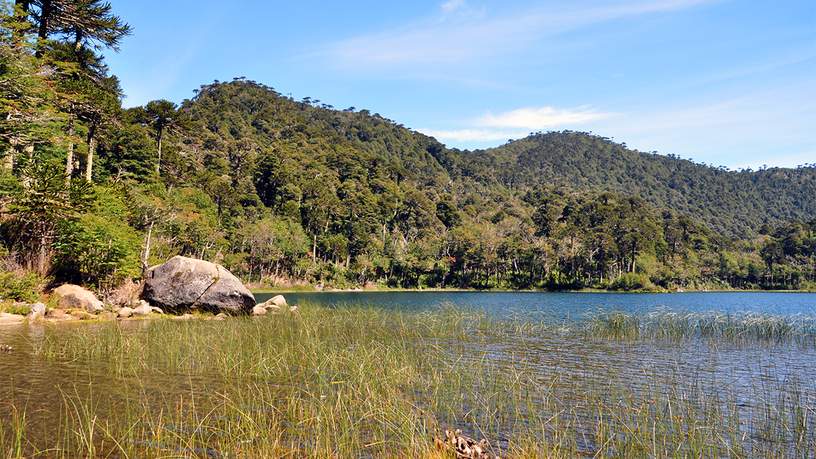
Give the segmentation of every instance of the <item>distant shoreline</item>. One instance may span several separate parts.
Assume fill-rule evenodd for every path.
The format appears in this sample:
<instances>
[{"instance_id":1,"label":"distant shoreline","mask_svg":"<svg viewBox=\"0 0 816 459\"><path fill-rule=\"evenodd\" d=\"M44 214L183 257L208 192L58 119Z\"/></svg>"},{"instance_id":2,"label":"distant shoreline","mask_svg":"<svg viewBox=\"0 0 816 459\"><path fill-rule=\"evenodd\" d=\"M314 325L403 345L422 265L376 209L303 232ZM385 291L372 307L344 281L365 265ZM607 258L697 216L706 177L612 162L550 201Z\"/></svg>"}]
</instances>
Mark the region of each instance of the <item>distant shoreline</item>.
<instances>
[{"instance_id":1,"label":"distant shoreline","mask_svg":"<svg viewBox=\"0 0 816 459\"><path fill-rule=\"evenodd\" d=\"M252 294L264 294L331 293L395 293L404 292L427 293L579 293L620 294L665 294L688 293L809 293L816 294L814 290L771 290L749 289L694 289L654 291L646 290L631 291L615 290L591 289L569 290L523 289L485 289L451 288L386 288L364 289L357 288L343 289L317 289L265 288L251 289Z\"/></svg>"}]
</instances>

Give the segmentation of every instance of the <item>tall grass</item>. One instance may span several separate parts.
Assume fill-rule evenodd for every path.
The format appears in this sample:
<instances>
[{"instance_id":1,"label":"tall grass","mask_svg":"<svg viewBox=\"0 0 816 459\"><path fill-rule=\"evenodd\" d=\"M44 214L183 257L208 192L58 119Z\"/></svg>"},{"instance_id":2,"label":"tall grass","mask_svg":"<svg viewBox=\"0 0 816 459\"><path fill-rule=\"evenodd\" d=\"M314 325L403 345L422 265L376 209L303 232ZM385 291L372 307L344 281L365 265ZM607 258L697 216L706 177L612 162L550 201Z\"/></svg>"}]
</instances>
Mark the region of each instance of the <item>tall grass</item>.
<instances>
[{"instance_id":1,"label":"tall grass","mask_svg":"<svg viewBox=\"0 0 816 459\"><path fill-rule=\"evenodd\" d=\"M657 310L642 315L619 312L600 313L591 315L586 326L586 335L607 339L629 340L640 339L689 339L698 338L729 342L755 343L787 343L816 344L816 317L803 315L782 316L769 314L751 313L739 314L678 312L663 310Z\"/></svg>"},{"instance_id":2,"label":"tall grass","mask_svg":"<svg viewBox=\"0 0 816 459\"><path fill-rule=\"evenodd\" d=\"M420 313L391 312L370 308L332 309L302 304L299 314L220 321L149 321L127 327L114 323L67 329L51 328L31 350L43 365L70 364L79 377L60 385L62 405L49 420L21 417L0 431L0 453L10 457L311 457L443 457L433 450L432 437L447 428L461 428L472 437L488 437L497 453L512 457L712 457L783 456L814 451L813 394L793 384L778 393L759 390L749 408L692 378L649 380L636 392L625 384L589 382L576 383L559 374L544 373L525 363L536 356L516 342L508 358L496 359L496 350L520 334L527 337L548 332L564 333L563 328L518 322L506 323L451 309ZM633 338L629 318L614 323L616 338Z\"/></svg>"}]
</instances>

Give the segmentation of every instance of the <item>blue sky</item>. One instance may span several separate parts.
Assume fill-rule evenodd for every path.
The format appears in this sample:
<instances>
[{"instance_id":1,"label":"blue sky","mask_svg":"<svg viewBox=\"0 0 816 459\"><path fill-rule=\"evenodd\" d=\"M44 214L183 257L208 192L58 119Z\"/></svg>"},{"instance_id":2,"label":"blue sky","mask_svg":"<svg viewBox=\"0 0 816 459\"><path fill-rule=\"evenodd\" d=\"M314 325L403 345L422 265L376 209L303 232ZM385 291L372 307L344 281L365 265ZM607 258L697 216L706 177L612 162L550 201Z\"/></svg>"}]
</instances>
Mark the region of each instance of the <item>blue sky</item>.
<instances>
[{"instance_id":1,"label":"blue sky","mask_svg":"<svg viewBox=\"0 0 816 459\"><path fill-rule=\"evenodd\" d=\"M497 145L533 131L570 129L595 132L642 150L675 154L701 162L732 167L789 166L816 162L816 0L627 0L505 1L453 0L395 2L361 1L121 0L113 2L115 10L134 27L134 34L123 42L120 52L107 55L112 71L120 76L128 107L161 97L180 102L202 84L243 75L298 98L309 96L340 108L365 108L433 136L450 146L470 149Z\"/></svg>"}]
</instances>

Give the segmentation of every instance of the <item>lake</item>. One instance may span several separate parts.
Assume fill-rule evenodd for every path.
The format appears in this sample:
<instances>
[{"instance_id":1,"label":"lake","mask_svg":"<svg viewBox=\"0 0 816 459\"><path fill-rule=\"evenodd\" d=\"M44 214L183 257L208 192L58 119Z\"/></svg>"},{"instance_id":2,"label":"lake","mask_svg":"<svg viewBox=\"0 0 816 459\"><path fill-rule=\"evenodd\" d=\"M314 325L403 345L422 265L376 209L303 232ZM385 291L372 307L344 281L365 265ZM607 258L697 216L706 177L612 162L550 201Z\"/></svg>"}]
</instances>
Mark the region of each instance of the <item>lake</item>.
<instances>
[{"instance_id":1,"label":"lake","mask_svg":"<svg viewBox=\"0 0 816 459\"><path fill-rule=\"evenodd\" d=\"M445 305L481 310L497 318L517 317L546 320L581 320L588 314L604 311L617 311L640 314L659 309L687 312L717 312L730 314L759 313L774 315L816 315L816 293L760 292L698 292L676 293L595 293L573 292L493 292L455 291L448 292L430 291L385 291L381 292L296 292L283 294L291 305L306 302L331 306L356 305L361 304L403 310L429 310ZM275 294L269 293L260 293L255 295L258 302L262 302Z\"/></svg>"},{"instance_id":2,"label":"lake","mask_svg":"<svg viewBox=\"0 0 816 459\"><path fill-rule=\"evenodd\" d=\"M21 410L26 412L28 451L57 445L70 452L85 440L82 428L100 422L97 437L111 429L129 437L122 444L139 454L224 457L246 448L243 437L228 441L223 432L235 430L232 408L213 403L222 397L236 403L237 417L264 425L289 415L282 428L300 452L314 434L297 426L319 418L300 413L304 403L320 414L341 406L353 427L345 426L347 436L368 438L356 425L371 414L363 409L370 397L354 388L367 383L370 375L360 376L350 388L343 385L365 358L380 360L364 349L383 346L385 356L402 349L402 338L387 344L389 333L369 337L342 313L361 314L375 328L391 322L345 306L364 304L383 311L431 311L426 320L444 320L446 305L483 312L496 318L580 324L597 312L621 311L636 315L659 311L714 312L738 316L750 313L802 318L816 316L816 293L731 292L648 294L512 292L324 292L284 294L290 304L302 304L303 317L270 317L182 322L155 320L102 323L37 324L0 327L0 344L11 344L15 352L0 354L0 438ZM718 456L733 446L741 448L739 456L766 456L771 453L801 457L816 446L816 345L812 329L803 341L770 342L695 339L671 340L651 339L619 340L562 332L556 327L478 335L459 331L409 345L430 350L443 367L460 368L451 374L411 366L420 376L397 379L406 389L398 394L421 409L431 411L434 422L492 438L503 449L522 431L545 433L535 441L565 441L573 451L590 456L603 445L599 424L618 432L611 455L622 454L628 444L655 435L666 442L661 448ZM692 442L674 431L712 432ZM388 378L402 378L404 365L393 365ZM316 347L309 340L322 334L329 345ZM402 419L382 412L382 426ZM410 325L407 330L423 329L425 315ZM281 364L291 352L304 352L303 357ZM472 367L490 373L481 377L465 373ZM320 435L329 435L338 427L327 424ZM295 399L299 410L281 410ZM356 451L347 457L378 457ZM654 418L665 426L654 434ZM206 438L198 438L203 425L208 429ZM273 294L256 294L259 303ZM185 442L195 435L195 448ZM428 427L412 425L420 434ZM682 421L674 412L682 406ZM253 441L266 441L262 432Z\"/></svg>"}]
</instances>

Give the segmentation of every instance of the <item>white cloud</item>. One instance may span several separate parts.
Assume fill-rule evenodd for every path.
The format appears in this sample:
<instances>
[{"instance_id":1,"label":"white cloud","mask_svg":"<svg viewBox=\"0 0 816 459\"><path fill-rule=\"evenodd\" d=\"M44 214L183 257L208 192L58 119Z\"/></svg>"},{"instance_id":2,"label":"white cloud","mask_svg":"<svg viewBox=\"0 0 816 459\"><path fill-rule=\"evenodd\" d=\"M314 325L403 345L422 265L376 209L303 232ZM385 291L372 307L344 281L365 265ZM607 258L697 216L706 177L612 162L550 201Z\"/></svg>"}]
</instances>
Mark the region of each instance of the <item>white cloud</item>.
<instances>
[{"instance_id":1,"label":"white cloud","mask_svg":"<svg viewBox=\"0 0 816 459\"><path fill-rule=\"evenodd\" d=\"M702 96L676 104L645 108L636 106L620 107L613 114L588 107L565 109L552 107L524 108L486 115L462 122L462 129L420 129L420 131L458 148L489 147L526 136L530 131L572 129L590 131L613 138L639 150L678 154L711 164L756 168L764 164L787 167L816 162L816 141L812 140L813 120L816 116L816 85L810 80L798 83L726 97L714 98Z\"/></svg>"},{"instance_id":2,"label":"white cloud","mask_svg":"<svg viewBox=\"0 0 816 459\"><path fill-rule=\"evenodd\" d=\"M417 129L421 132L441 140L459 144L484 144L490 142L502 142L523 137L534 131L572 128L609 117L613 114L600 112L586 106L572 109L564 109L548 106L542 107L526 107L495 114L489 113L467 122L468 127L459 129Z\"/></svg>"},{"instance_id":3,"label":"white cloud","mask_svg":"<svg viewBox=\"0 0 816 459\"><path fill-rule=\"evenodd\" d=\"M528 131L516 131L489 129L464 129L440 130L420 128L418 131L429 136L431 136L441 141L446 141L459 144L495 142L504 142L512 138L519 138L527 135Z\"/></svg>"},{"instance_id":4,"label":"white cloud","mask_svg":"<svg viewBox=\"0 0 816 459\"><path fill-rule=\"evenodd\" d=\"M453 65L467 61L477 62L481 59L505 53L521 51L546 38L598 23L646 14L674 11L695 6L713 0L619 0L614 3L592 1L570 2L569 7L555 8L535 8L495 15L483 14L469 15L453 18L443 18L435 17L399 28L352 37L328 44L312 55L327 59L336 65L357 70L370 70L374 68L404 67L424 64L439 65ZM441 6L443 14L464 7L466 2L459 0L449 0Z\"/></svg>"},{"instance_id":5,"label":"white cloud","mask_svg":"<svg viewBox=\"0 0 816 459\"><path fill-rule=\"evenodd\" d=\"M499 128L509 128L535 130L560 127L586 123L606 118L612 114L598 112L589 107L579 107L575 109L560 109L549 106L543 107L533 107L521 108L497 114L488 113L477 120L479 126Z\"/></svg>"},{"instance_id":6,"label":"white cloud","mask_svg":"<svg viewBox=\"0 0 816 459\"><path fill-rule=\"evenodd\" d=\"M444 13L451 13L465 6L466 2L465 0L447 0L446 2L442 3L440 7Z\"/></svg>"},{"instance_id":7,"label":"white cloud","mask_svg":"<svg viewBox=\"0 0 816 459\"><path fill-rule=\"evenodd\" d=\"M750 92L736 96L714 99L702 96L676 105L669 105L648 109L628 108L625 114L588 124L592 131L626 142L631 147L646 151L656 150L662 153L673 153L718 165L722 164L734 167L754 166L766 163L779 166L791 166L812 162L816 157L807 155L816 150L816 142L813 138L813 121L816 117L816 85L810 80L798 84L788 81L788 85Z\"/></svg>"}]
</instances>

